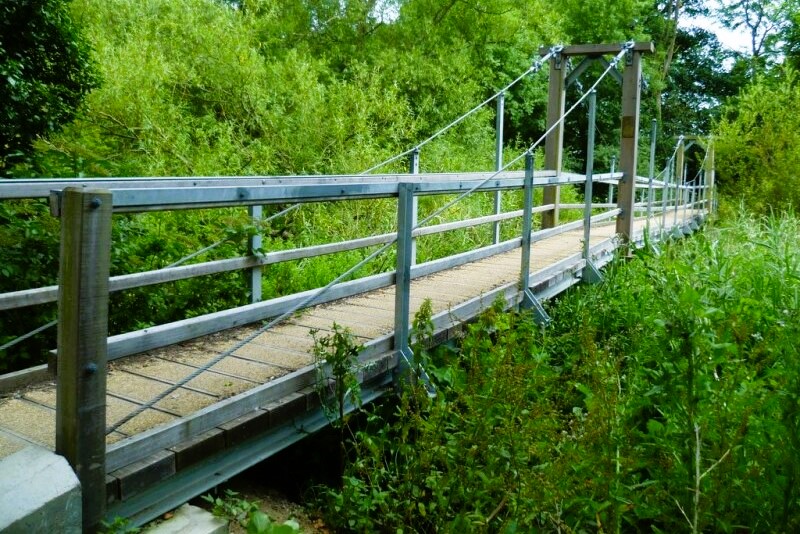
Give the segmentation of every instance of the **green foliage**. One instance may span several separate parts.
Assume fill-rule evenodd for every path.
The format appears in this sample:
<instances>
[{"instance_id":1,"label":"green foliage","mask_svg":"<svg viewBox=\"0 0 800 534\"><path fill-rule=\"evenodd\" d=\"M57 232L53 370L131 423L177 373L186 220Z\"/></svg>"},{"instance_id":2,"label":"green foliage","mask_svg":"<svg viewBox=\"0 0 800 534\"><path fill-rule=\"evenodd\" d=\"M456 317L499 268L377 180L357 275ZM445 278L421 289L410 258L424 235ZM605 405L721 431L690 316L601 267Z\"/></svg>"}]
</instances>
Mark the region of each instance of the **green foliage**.
<instances>
[{"instance_id":1,"label":"green foliage","mask_svg":"<svg viewBox=\"0 0 800 534\"><path fill-rule=\"evenodd\" d=\"M779 81L774 82L761 78L743 90L740 96L726 109L726 113L719 125L715 142L720 191L734 199L743 198L748 208L763 215L773 209L780 210L800 204L799 186L800 166L800 120L796 114L785 112L800 105L800 89L795 71L787 69Z\"/></svg>"},{"instance_id":2,"label":"green foliage","mask_svg":"<svg viewBox=\"0 0 800 534\"><path fill-rule=\"evenodd\" d=\"M317 386L323 409L330 422L335 425L346 425L345 412L348 401L357 408L361 408L360 384L356 375L356 369L358 362L358 355L364 347L356 343L355 338L348 328L342 327L334 322L332 326L332 333L319 337L318 330L312 330L311 334L314 340L314 345L312 349L317 368Z\"/></svg>"},{"instance_id":3,"label":"green foliage","mask_svg":"<svg viewBox=\"0 0 800 534\"><path fill-rule=\"evenodd\" d=\"M61 0L1 0L0 5L0 100L3 104L0 114L0 175L6 175L12 162L23 159L27 154L33 141L40 136L51 134L73 119L77 109L87 92L98 84L97 77L89 58L89 48L70 16L66 1Z\"/></svg>"},{"instance_id":4,"label":"green foliage","mask_svg":"<svg viewBox=\"0 0 800 534\"><path fill-rule=\"evenodd\" d=\"M796 343L800 312L800 249L796 241L800 223L793 217L744 218L665 248L658 257L643 252L637 261L613 264L604 284L572 290L549 309L554 325L542 332L529 317L492 310L471 326L459 345L445 347L431 357L440 396L432 400L413 388L395 405L375 409L353 443L356 453L342 480L342 488L328 490L321 502L329 526L345 531L643 531L670 532L687 530L731 532L736 530L795 531L800 513L797 454L799 449L800 355Z\"/></svg>"},{"instance_id":5,"label":"green foliage","mask_svg":"<svg viewBox=\"0 0 800 534\"><path fill-rule=\"evenodd\" d=\"M269 516L260 510L257 504L240 497L237 492L227 489L223 497L215 497L211 495L205 495L201 498L211 505L213 514L228 521L236 522L246 529L247 534L291 534L300 532L300 527L296 520L290 519L280 524L276 524Z\"/></svg>"},{"instance_id":6,"label":"green foliage","mask_svg":"<svg viewBox=\"0 0 800 534\"><path fill-rule=\"evenodd\" d=\"M131 526L129 518L115 517L112 522L101 521L101 531L105 534L138 534L142 531L140 528Z\"/></svg>"}]
</instances>

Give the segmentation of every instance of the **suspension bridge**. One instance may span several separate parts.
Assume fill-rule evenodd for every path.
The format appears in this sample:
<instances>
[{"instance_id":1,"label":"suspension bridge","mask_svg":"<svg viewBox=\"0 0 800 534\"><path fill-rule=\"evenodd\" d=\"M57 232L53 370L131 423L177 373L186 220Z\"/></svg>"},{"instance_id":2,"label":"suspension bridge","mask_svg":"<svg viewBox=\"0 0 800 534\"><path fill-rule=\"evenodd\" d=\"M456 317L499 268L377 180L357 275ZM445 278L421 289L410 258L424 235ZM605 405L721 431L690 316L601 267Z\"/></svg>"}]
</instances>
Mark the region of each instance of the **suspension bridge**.
<instances>
[{"instance_id":1,"label":"suspension bridge","mask_svg":"<svg viewBox=\"0 0 800 534\"><path fill-rule=\"evenodd\" d=\"M93 530L102 519L124 516L141 525L329 424L320 404L318 364L314 361L312 332L331 333L334 323L349 328L362 347L356 370L364 403L388 394L402 377L421 381L435 394L409 346L411 318L426 298L433 305L434 345L448 340L477 315L500 300L506 308L529 308L541 323L550 320L541 302L579 282L600 282L602 268L622 250L685 235L697 229L714 207L713 148L693 138L680 137L662 172L654 171L655 124L651 132L651 155L648 176L637 175L642 56L653 51L652 44L584 45L541 49L541 59L510 84L421 143L358 175L336 176L0 180L0 201L23 198L49 199L52 215L61 219L60 285L0 294L0 310L24 312L30 306L58 302L58 342L48 363L0 377L0 459L33 445L65 456L81 481L84 530ZM262 207L290 205L270 218L314 202L348 202L373 199L396 199L397 225L394 232L287 250L262 252L259 234L250 238L251 255L215 261L175 265L154 271L109 276L112 214L228 207L246 207L253 219L263 221ZM234 271L247 273L252 301L248 305L117 335L108 336L109 293ZM491 102L497 105L497 151L495 168L486 172L420 173L421 149ZM502 142L504 97L508 88L546 65L550 71L546 133L518 156L504 159ZM319 288L268 300L261 299L261 284L268 265L371 248L365 258ZM596 86L609 75L622 83L620 168L597 174L593 167ZM479 227L491 229L491 244L419 264L415 258L426 236ZM587 169L584 175L561 171L565 118L578 109L588 109ZM471 195L491 195L494 212L477 217L441 222L449 208ZM566 89L595 62L604 70L575 103L566 108ZM686 180L684 154L693 142L706 148L706 159L695 180ZM361 267L386 254L395 254L394 270L353 278ZM443 206L421 217L417 201L421 196L448 196ZM559 187L582 188L583 203L560 203ZM522 209L502 211L501 195L522 191ZM380 168L404 159L409 173L379 174ZM608 198L598 203L592 187L599 182L608 185ZM544 144L544 170L536 170L533 153ZM503 238L502 226L522 227L514 237ZM533 191L543 189L542 204L533 206ZM583 58L572 70L566 59Z\"/></svg>"}]
</instances>

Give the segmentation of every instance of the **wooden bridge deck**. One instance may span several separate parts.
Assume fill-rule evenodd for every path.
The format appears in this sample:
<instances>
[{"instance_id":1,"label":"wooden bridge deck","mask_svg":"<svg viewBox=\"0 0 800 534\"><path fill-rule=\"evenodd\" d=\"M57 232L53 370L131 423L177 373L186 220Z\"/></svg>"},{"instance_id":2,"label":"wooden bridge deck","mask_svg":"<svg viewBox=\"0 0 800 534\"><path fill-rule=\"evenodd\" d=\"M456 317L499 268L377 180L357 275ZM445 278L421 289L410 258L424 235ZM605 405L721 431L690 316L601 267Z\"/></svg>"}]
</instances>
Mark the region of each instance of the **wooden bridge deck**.
<instances>
[{"instance_id":1,"label":"wooden bridge deck","mask_svg":"<svg viewBox=\"0 0 800 534\"><path fill-rule=\"evenodd\" d=\"M394 327L394 287L390 286L307 309L262 334L121 426L106 437L109 450L126 441L145 438L148 432L205 410L214 410L224 400L281 380L291 374L313 369L311 330L330 331L334 322L350 329L359 341L367 345L383 338L383 377L397 362L389 344ZM202 434L202 439L189 435L185 446L166 446L131 468L123 459L108 457L108 484L109 502L124 500L142 489L148 480L170 475L210 454L248 439L248 423L271 426L281 422L291 422L294 412L283 410L290 404L299 406L306 413L320 405L312 382L306 380L300 389L286 390L286 381L271 406L258 405L252 413L215 426ZM112 425L258 330L260 324L241 327L110 362L107 378L107 425ZM434 314L447 312L484 295L490 305L499 288L518 295L520 248L412 280L411 310L415 312L426 298L431 299ZM56 382L45 382L13 392L0 399L0 458L31 444L55 449ZM532 286L543 283L560 273L570 278L569 286L579 279L583 233L582 228L541 240L533 244L531 258ZM616 247L614 222L593 227L591 245L594 252L603 254L606 263ZM636 222L637 235L641 236L645 221ZM390 354L395 363L386 363ZM139 479L125 480L135 474Z\"/></svg>"}]
</instances>

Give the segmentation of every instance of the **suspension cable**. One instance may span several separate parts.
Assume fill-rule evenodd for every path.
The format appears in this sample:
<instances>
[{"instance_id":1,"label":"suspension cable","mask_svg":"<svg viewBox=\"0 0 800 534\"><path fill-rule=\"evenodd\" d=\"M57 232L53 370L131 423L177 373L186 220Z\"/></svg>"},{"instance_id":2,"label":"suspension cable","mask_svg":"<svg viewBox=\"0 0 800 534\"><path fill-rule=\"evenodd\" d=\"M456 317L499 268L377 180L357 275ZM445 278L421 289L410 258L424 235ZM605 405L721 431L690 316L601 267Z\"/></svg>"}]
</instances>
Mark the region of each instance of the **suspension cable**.
<instances>
[{"instance_id":1,"label":"suspension cable","mask_svg":"<svg viewBox=\"0 0 800 534\"><path fill-rule=\"evenodd\" d=\"M274 326L292 315L297 311L307 306L325 293L332 287L387 250L396 242L397 238L395 238L369 255L298 304L261 327L257 330L197 369L172 385L164 391L141 405L106 429L107 435L162 400L224 359L251 342L256 338Z\"/></svg>"},{"instance_id":2,"label":"suspension cable","mask_svg":"<svg viewBox=\"0 0 800 534\"><path fill-rule=\"evenodd\" d=\"M532 73L538 72L543 64L564 48L559 46L552 47L544 57L532 63L530 67L516 78L494 94L454 120L415 146L392 157L359 173L359 175L364 175L404 157L428 144L475 113L490 102L494 100ZM193 258L211 250L225 243L228 239L224 239L197 251L165 267L166 268L176 267ZM286 214L303 204L296 203L263 221L267 222L273 219Z\"/></svg>"},{"instance_id":3,"label":"suspension cable","mask_svg":"<svg viewBox=\"0 0 800 534\"><path fill-rule=\"evenodd\" d=\"M424 225L429 221L460 201L493 179L530 153L545 140L548 135L565 120L565 118L579 106L599 84L612 69L615 68L619 61L634 43L626 43L619 54L611 61L606 69L590 88L589 90L584 93L578 101L559 117L559 119L550 126L529 148L506 164L499 170L441 207L420 221L415 229Z\"/></svg>"},{"instance_id":4,"label":"suspension cable","mask_svg":"<svg viewBox=\"0 0 800 534\"><path fill-rule=\"evenodd\" d=\"M59 321L54 320L41 326L6 343L0 346L0 352L12 347L21 342L35 335L56 325Z\"/></svg>"},{"instance_id":5,"label":"suspension cable","mask_svg":"<svg viewBox=\"0 0 800 534\"><path fill-rule=\"evenodd\" d=\"M423 147L454 127L508 90L527 76L532 73L538 72L544 63L561 51L562 47L553 47L549 51L543 58L537 60L524 72L515 79L494 94L424 140L413 147L390 158L360 173L360 175L368 174L375 170L391 163Z\"/></svg>"},{"instance_id":6,"label":"suspension cable","mask_svg":"<svg viewBox=\"0 0 800 534\"><path fill-rule=\"evenodd\" d=\"M107 428L105 434L109 434L156 404L227 357L231 355L277 324L281 322L323 295L335 285L390 248L398 241L396 236L343 273L290 309L267 323L254 332L203 365L185 377L171 385L167 389L148 401L140 405L134 410ZM626 43L619 54L611 61L608 67L587 92L568 110L535 142L526 151L489 177L477 184L420 221L410 231L421 227L429 221L497 176L536 148L546 137L553 130L595 89L606 75L614 68L630 47L632 43ZM540 68L541 64L537 62Z\"/></svg>"}]
</instances>

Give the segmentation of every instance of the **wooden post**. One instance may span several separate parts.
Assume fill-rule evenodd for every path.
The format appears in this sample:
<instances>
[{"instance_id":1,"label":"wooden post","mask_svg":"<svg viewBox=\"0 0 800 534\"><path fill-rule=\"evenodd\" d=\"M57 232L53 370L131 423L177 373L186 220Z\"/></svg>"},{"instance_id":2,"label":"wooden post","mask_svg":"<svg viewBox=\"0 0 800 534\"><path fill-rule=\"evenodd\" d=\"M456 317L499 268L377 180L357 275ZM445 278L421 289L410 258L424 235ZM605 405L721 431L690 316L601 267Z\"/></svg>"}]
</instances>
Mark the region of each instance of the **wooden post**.
<instances>
[{"instance_id":1,"label":"wooden post","mask_svg":"<svg viewBox=\"0 0 800 534\"><path fill-rule=\"evenodd\" d=\"M56 452L66 458L78 476L82 488L84 533L98 530L106 508L106 444L105 439L106 417L106 376L108 321L108 290L111 230L112 196L108 190L68 188L63 191L60 209L62 220L59 279L57 352L58 366L56 419Z\"/></svg>"},{"instance_id":2,"label":"wooden post","mask_svg":"<svg viewBox=\"0 0 800 534\"><path fill-rule=\"evenodd\" d=\"M560 174L562 164L563 144L563 122L559 122L564 114L566 95L566 67L563 54L558 52L550 61L550 70L548 92L547 129L558 123L547 136L545 142L545 154L544 167L548 170L554 170ZM560 190L558 186L545 186L543 192L543 205L554 204L554 210L542 212L542 228L552 228L558 224L559 216L559 202Z\"/></svg>"},{"instance_id":3,"label":"wooden post","mask_svg":"<svg viewBox=\"0 0 800 534\"><path fill-rule=\"evenodd\" d=\"M616 224L616 230L626 241L630 241L633 235L634 219L635 185L637 170L638 143L639 129L639 114L641 87L641 52L632 49L626 56L625 60L626 64L623 73L622 104L620 171L624 174L619 182L618 201L618 207L621 211Z\"/></svg>"},{"instance_id":4,"label":"wooden post","mask_svg":"<svg viewBox=\"0 0 800 534\"><path fill-rule=\"evenodd\" d=\"M250 269L248 273L248 283L250 291L250 303L256 303L262 301L262 266L257 266ZM260 229L249 238L248 249L249 247L249 254L254 255L259 254L263 241ZM249 206L248 213L253 223L257 224L261 221L263 213L263 206Z\"/></svg>"}]
</instances>

